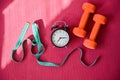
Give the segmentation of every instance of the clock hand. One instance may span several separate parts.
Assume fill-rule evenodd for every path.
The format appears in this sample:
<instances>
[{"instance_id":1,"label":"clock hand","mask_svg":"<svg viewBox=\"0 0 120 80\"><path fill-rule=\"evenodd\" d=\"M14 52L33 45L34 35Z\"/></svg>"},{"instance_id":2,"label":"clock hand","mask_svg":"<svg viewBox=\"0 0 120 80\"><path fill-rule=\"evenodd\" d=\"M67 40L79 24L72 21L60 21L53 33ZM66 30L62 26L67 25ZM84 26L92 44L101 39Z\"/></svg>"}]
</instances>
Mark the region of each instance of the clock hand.
<instances>
[{"instance_id":1,"label":"clock hand","mask_svg":"<svg viewBox=\"0 0 120 80\"><path fill-rule=\"evenodd\" d=\"M58 42L62 39L66 39L68 37L58 37L60 38L56 41Z\"/></svg>"},{"instance_id":2,"label":"clock hand","mask_svg":"<svg viewBox=\"0 0 120 80\"><path fill-rule=\"evenodd\" d=\"M61 37L61 39L66 39L68 37Z\"/></svg>"},{"instance_id":3,"label":"clock hand","mask_svg":"<svg viewBox=\"0 0 120 80\"><path fill-rule=\"evenodd\" d=\"M62 37L58 37L60 38L56 41L59 42L61 38Z\"/></svg>"}]
</instances>

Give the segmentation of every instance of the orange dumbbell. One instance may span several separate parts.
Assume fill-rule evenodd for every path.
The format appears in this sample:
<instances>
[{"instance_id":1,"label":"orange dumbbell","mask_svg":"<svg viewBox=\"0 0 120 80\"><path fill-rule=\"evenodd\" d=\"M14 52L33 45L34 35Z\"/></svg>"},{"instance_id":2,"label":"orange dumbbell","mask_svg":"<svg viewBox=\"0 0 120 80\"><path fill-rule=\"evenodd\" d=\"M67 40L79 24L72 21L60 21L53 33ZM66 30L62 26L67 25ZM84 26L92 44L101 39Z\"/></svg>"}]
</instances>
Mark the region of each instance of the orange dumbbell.
<instances>
[{"instance_id":1,"label":"orange dumbbell","mask_svg":"<svg viewBox=\"0 0 120 80\"><path fill-rule=\"evenodd\" d=\"M86 2L85 2L82 7L82 8L84 11L83 15L82 16L78 27L75 27L73 30L73 34L79 37L83 37L81 38L85 37L86 33L86 31L84 29L90 14L90 13L94 13L95 12L95 8L96 8L93 4Z\"/></svg>"},{"instance_id":2,"label":"orange dumbbell","mask_svg":"<svg viewBox=\"0 0 120 80\"><path fill-rule=\"evenodd\" d=\"M100 28L101 24L105 24L106 22L106 17L102 15L98 14L94 14L96 15L93 17L93 19L95 22L94 26L93 27L92 31L90 35L90 38L85 40L83 43L84 46L91 49L95 49L97 45L97 43L95 41L97 35Z\"/></svg>"}]
</instances>

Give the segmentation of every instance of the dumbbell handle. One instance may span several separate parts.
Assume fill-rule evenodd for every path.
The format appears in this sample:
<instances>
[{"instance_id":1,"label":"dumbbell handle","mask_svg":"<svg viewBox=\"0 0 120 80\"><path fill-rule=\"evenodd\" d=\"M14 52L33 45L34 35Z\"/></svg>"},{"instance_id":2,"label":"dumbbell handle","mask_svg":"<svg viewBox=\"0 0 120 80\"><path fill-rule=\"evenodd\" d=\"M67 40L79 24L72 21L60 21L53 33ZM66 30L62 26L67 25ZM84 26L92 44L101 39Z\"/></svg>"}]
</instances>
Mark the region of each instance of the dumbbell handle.
<instances>
[{"instance_id":1,"label":"dumbbell handle","mask_svg":"<svg viewBox=\"0 0 120 80\"><path fill-rule=\"evenodd\" d=\"M99 22L95 22L95 23L92 30L91 35L90 33L90 38L89 39L94 41L96 38L99 31L100 27L101 24Z\"/></svg>"},{"instance_id":2,"label":"dumbbell handle","mask_svg":"<svg viewBox=\"0 0 120 80\"><path fill-rule=\"evenodd\" d=\"M84 12L82 16L80 21L79 26L80 29L84 29L85 26L89 17L90 13L91 12L85 11Z\"/></svg>"}]
</instances>

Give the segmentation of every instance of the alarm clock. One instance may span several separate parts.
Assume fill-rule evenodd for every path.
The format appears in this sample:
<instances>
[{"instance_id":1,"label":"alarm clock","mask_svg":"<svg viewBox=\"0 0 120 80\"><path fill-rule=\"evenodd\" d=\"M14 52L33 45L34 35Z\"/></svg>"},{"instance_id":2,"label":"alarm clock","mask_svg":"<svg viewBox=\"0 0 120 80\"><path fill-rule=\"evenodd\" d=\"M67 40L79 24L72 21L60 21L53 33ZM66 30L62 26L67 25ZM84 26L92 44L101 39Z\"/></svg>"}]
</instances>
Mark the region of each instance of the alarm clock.
<instances>
[{"instance_id":1,"label":"alarm clock","mask_svg":"<svg viewBox=\"0 0 120 80\"><path fill-rule=\"evenodd\" d=\"M54 24L56 25L52 25L54 26L50 29L54 31L52 32L51 37L51 41L54 46L60 48L66 47L70 40L70 37L68 31L69 27L68 29L68 25L65 25L67 24L63 21L58 21ZM63 25L59 24L56 23L62 23L60 22L65 23Z\"/></svg>"}]
</instances>

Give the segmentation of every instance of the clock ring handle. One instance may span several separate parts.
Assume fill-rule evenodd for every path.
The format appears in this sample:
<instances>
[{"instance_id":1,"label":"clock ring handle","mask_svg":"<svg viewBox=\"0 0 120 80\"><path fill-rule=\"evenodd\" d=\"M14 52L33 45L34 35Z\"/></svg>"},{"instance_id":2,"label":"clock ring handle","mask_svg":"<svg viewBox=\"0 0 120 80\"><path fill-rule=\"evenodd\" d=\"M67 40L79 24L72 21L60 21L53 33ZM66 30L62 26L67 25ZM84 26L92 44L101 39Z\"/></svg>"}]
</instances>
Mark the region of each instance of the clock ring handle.
<instances>
[{"instance_id":1,"label":"clock ring handle","mask_svg":"<svg viewBox=\"0 0 120 80\"><path fill-rule=\"evenodd\" d=\"M55 30L59 27L57 26L61 24L59 23L64 23L60 25L64 26L63 27L65 31L66 30L68 29L68 26L65 21L56 21L51 29L51 30Z\"/></svg>"},{"instance_id":2,"label":"clock ring handle","mask_svg":"<svg viewBox=\"0 0 120 80\"><path fill-rule=\"evenodd\" d=\"M57 21L53 24L58 25L58 23L61 24L59 23L64 23L62 24L67 25L65 21Z\"/></svg>"}]
</instances>

